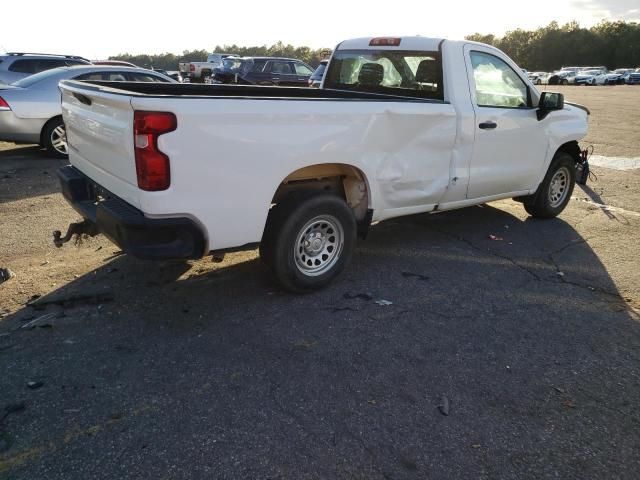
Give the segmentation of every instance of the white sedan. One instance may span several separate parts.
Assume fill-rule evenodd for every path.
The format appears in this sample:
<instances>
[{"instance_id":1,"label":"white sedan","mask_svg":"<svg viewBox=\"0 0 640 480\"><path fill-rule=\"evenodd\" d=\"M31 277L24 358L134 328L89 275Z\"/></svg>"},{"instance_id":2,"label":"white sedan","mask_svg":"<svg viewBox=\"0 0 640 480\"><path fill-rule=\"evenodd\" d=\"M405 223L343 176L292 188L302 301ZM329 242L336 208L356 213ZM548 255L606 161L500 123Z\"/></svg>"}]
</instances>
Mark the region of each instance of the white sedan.
<instances>
[{"instance_id":1,"label":"white sedan","mask_svg":"<svg viewBox=\"0 0 640 480\"><path fill-rule=\"evenodd\" d=\"M0 85L0 141L41 144L54 157L63 158L67 156L67 149L65 129L62 119L61 96L58 83L65 79L87 80L178 83L163 74L152 71L138 68L111 66L83 65L82 66L62 67L48 70L29 76L9 85Z\"/></svg>"}]
</instances>

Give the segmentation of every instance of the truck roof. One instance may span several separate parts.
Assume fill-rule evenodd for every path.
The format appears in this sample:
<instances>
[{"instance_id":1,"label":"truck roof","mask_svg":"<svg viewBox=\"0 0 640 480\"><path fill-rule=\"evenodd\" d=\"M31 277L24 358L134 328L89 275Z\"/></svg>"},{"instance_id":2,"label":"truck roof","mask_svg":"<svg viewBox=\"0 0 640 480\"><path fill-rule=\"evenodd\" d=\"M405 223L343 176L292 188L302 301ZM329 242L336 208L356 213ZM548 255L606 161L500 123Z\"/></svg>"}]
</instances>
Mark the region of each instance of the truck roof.
<instances>
[{"instance_id":1,"label":"truck roof","mask_svg":"<svg viewBox=\"0 0 640 480\"><path fill-rule=\"evenodd\" d=\"M364 37L346 40L340 43L335 50L362 50L373 49L378 50L382 48L392 50L437 51L440 44L444 39L440 38L423 37L419 36L386 36L382 37ZM399 41L399 45L384 45L379 43L372 45L375 40L388 40Z\"/></svg>"}]
</instances>

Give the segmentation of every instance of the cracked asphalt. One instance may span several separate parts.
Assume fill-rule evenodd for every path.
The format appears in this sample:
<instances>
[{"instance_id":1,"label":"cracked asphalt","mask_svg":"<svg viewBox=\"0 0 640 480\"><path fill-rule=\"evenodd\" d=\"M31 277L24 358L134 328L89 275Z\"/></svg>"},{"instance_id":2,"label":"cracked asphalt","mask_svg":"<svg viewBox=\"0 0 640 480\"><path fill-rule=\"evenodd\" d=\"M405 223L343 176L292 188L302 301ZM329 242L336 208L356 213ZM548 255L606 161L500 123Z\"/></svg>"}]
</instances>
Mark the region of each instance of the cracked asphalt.
<instances>
[{"instance_id":1,"label":"cracked asphalt","mask_svg":"<svg viewBox=\"0 0 640 480\"><path fill-rule=\"evenodd\" d=\"M48 235L77 218L58 193L53 173L60 162L46 158L35 149L5 145L0 154L0 267L9 267L17 275L0 286L0 406L24 403L24 409L0 420L0 477L10 479L214 478L297 479L553 478L570 479L636 479L640 468L640 278L637 241L640 230L640 169L623 172L595 168L598 180L574 192L574 198L560 218L547 221L529 219L520 205L509 200L452 212L395 219L374 226L367 241L360 242L351 267L339 281L315 295L294 296L277 289L254 251L232 254L219 264L208 261L149 263L118 254L116 247L100 237L55 250ZM58 304L37 310L24 305L35 295ZM102 301L69 298L86 292L103 294ZM26 382L42 382L42 387L30 389ZM448 401L448 416L437 407Z\"/></svg>"}]
</instances>

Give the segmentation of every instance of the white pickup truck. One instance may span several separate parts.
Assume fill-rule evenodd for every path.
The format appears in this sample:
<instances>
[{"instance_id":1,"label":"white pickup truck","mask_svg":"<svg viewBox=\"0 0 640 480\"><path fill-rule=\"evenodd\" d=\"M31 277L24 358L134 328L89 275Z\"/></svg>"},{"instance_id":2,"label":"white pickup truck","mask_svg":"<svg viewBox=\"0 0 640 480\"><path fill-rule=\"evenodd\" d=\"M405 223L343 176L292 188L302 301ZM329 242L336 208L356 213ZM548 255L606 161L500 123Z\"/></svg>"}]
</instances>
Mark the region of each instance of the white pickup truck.
<instances>
[{"instance_id":1,"label":"white pickup truck","mask_svg":"<svg viewBox=\"0 0 640 480\"><path fill-rule=\"evenodd\" d=\"M236 56L236 54L222 53L215 53L208 55L206 62L179 62L178 69L181 74L184 78L189 78L190 82L195 83L203 83L206 78L210 76L214 69L221 68L223 64L222 59L232 56Z\"/></svg>"},{"instance_id":2,"label":"white pickup truck","mask_svg":"<svg viewBox=\"0 0 640 480\"><path fill-rule=\"evenodd\" d=\"M560 93L539 93L513 61L502 52L485 44L418 37L363 38L344 41L334 50L321 89L108 82L61 81L63 117L67 128L70 164L59 171L64 196L85 219L55 239L59 246L74 233L103 233L128 253L147 259L190 258L259 246L261 257L284 287L293 291L309 291L326 285L348 265L358 236L364 237L371 223L403 215L449 210L506 198L516 198L533 217L548 218L557 216L570 201L578 166L585 167L578 141L587 133L587 108L566 103Z\"/></svg>"}]
</instances>

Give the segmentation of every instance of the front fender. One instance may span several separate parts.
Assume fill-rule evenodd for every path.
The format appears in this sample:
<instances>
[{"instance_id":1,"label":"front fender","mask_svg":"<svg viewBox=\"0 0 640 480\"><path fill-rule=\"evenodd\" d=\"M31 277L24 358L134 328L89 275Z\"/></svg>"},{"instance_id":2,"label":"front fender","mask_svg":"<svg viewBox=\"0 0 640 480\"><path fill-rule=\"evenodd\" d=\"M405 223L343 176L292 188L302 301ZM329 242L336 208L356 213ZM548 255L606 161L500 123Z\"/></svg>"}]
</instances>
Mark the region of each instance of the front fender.
<instances>
[{"instance_id":1,"label":"front fender","mask_svg":"<svg viewBox=\"0 0 640 480\"><path fill-rule=\"evenodd\" d=\"M536 184L536 189L540 185L557 151L564 145L573 141L578 141L586 136L588 129L588 114L586 110L576 106L566 104L564 109L550 113L543 121L545 130L548 141L548 146L547 153L544 164L539 173Z\"/></svg>"}]
</instances>

